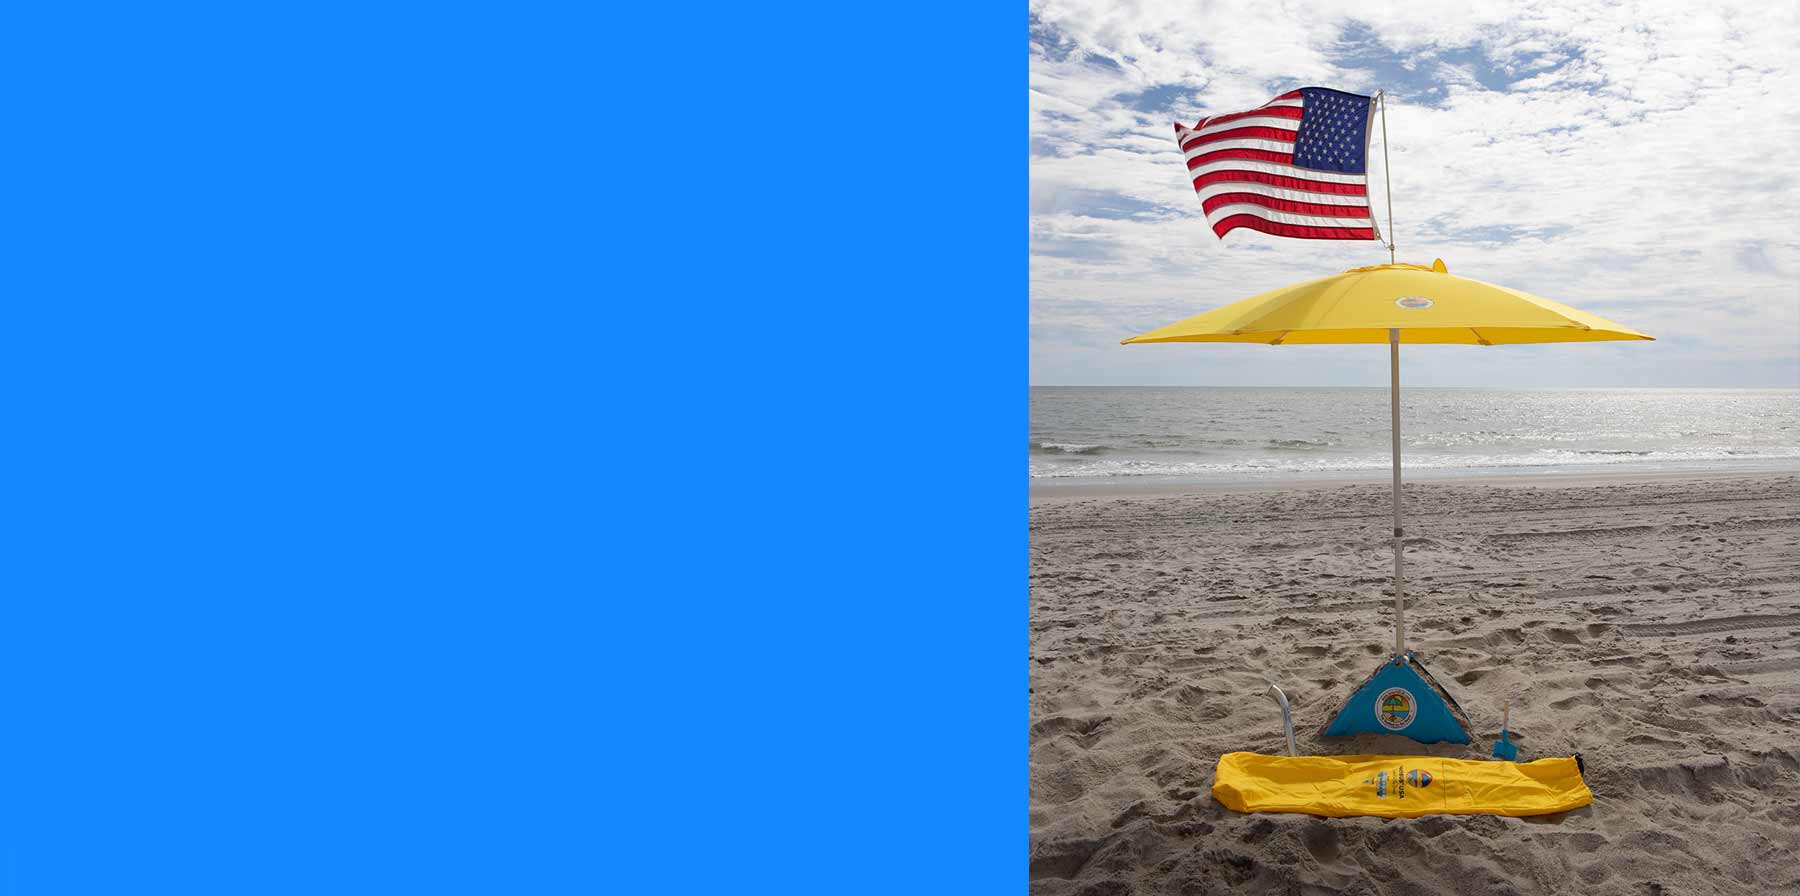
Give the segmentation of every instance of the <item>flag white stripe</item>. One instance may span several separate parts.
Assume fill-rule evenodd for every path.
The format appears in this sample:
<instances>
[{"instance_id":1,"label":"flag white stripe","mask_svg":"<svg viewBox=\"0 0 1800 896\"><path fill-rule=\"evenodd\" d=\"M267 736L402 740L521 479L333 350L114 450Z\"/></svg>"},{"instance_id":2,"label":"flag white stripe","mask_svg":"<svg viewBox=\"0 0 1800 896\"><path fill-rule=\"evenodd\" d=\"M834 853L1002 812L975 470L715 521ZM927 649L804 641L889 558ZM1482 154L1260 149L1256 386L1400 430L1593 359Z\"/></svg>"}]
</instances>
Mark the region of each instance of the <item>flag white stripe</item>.
<instances>
[{"instance_id":1,"label":"flag white stripe","mask_svg":"<svg viewBox=\"0 0 1800 896\"><path fill-rule=\"evenodd\" d=\"M1279 107L1304 107L1304 100L1301 98L1292 98L1294 99L1273 100L1260 106L1245 111L1250 112ZM1225 114L1238 114L1236 113L1222 113L1220 117ZM1186 128L1177 122L1177 125Z\"/></svg>"},{"instance_id":2,"label":"flag white stripe","mask_svg":"<svg viewBox=\"0 0 1800 896\"><path fill-rule=\"evenodd\" d=\"M1220 182L1206 185L1196 191L1200 199L1204 201L1218 195L1230 193L1249 193L1285 200L1318 204L1346 206L1368 206L1367 196L1313 192L1277 187L1263 183L1243 181L1239 182Z\"/></svg>"},{"instance_id":3,"label":"flag white stripe","mask_svg":"<svg viewBox=\"0 0 1800 896\"><path fill-rule=\"evenodd\" d=\"M1299 98L1288 100L1280 100L1271 102L1247 111L1254 112L1263 109L1282 107L1303 107L1303 100ZM1178 123L1176 124L1184 138L1192 134L1194 130ZM1234 123L1225 122L1226 126ZM1291 118L1283 120L1293 121Z\"/></svg>"},{"instance_id":4,"label":"flag white stripe","mask_svg":"<svg viewBox=\"0 0 1800 896\"><path fill-rule=\"evenodd\" d=\"M1297 131L1300 124L1299 120L1290 118L1257 116L1255 117L1239 119L1215 125L1208 125L1197 131L1185 129L1181 137L1182 143L1194 137L1245 127L1262 127L1277 128L1290 131Z\"/></svg>"},{"instance_id":5,"label":"flag white stripe","mask_svg":"<svg viewBox=\"0 0 1800 896\"><path fill-rule=\"evenodd\" d=\"M1229 149L1254 149L1287 154L1294 153L1294 143L1290 141L1271 140L1255 138L1218 141L1199 145L1184 151L1184 159L1189 161L1206 153Z\"/></svg>"},{"instance_id":6,"label":"flag white stripe","mask_svg":"<svg viewBox=\"0 0 1800 896\"><path fill-rule=\"evenodd\" d=\"M1229 204L1204 214L1210 224L1215 224L1228 217L1241 214L1250 215L1274 222L1300 226L1354 228L1369 228L1373 226L1372 217L1332 217L1301 215L1276 211L1261 206L1249 204Z\"/></svg>"},{"instance_id":7,"label":"flag white stripe","mask_svg":"<svg viewBox=\"0 0 1800 896\"><path fill-rule=\"evenodd\" d=\"M1367 183L1367 175L1313 170L1290 165L1242 159L1225 159L1204 164L1189 170L1190 181L1209 173L1225 171L1251 171L1323 182L1362 185Z\"/></svg>"}]
</instances>

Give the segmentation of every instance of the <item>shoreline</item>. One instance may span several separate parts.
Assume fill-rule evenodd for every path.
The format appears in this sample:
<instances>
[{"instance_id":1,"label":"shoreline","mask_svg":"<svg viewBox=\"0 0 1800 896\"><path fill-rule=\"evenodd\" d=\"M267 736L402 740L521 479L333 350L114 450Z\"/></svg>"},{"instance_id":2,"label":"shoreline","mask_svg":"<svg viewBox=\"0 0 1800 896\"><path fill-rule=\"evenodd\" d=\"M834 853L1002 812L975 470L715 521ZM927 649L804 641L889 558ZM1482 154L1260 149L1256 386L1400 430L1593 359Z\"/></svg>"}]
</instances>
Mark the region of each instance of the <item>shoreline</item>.
<instances>
[{"instance_id":1,"label":"shoreline","mask_svg":"<svg viewBox=\"0 0 1800 896\"><path fill-rule=\"evenodd\" d=\"M1391 474L1385 473L1373 476L1336 476L1225 480L1203 480L1140 482L1116 482L1031 480L1028 489L1030 505L1075 500L1172 497L1234 493L1294 492L1371 485L1391 486ZM1766 478L1775 479L1800 476L1800 465L1728 470L1622 470L1564 473L1539 472L1519 473L1495 473L1405 474L1403 485L1476 485L1542 488L1575 487L1632 483L1726 481Z\"/></svg>"}]
</instances>

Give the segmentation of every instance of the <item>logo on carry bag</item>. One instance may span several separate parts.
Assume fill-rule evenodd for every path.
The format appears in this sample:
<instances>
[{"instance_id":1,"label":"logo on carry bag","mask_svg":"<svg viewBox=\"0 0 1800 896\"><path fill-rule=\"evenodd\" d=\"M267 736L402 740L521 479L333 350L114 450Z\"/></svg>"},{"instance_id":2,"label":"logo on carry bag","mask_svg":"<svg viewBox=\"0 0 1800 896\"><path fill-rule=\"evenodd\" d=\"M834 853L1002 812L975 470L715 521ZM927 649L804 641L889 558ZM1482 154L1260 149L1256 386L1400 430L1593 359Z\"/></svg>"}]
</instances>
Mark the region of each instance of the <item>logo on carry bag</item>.
<instances>
[{"instance_id":1,"label":"logo on carry bag","mask_svg":"<svg viewBox=\"0 0 1800 896\"><path fill-rule=\"evenodd\" d=\"M1364 779L1362 783L1374 786L1376 792L1376 796L1380 798L1385 798L1387 794L1388 772L1381 771L1372 777Z\"/></svg>"},{"instance_id":2,"label":"logo on carry bag","mask_svg":"<svg viewBox=\"0 0 1800 896\"><path fill-rule=\"evenodd\" d=\"M1407 689L1397 687L1384 690L1376 700L1375 711L1376 719L1381 726L1389 730L1398 731L1406 728L1414 721L1417 705L1414 697Z\"/></svg>"},{"instance_id":3,"label":"logo on carry bag","mask_svg":"<svg viewBox=\"0 0 1800 896\"><path fill-rule=\"evenodd\" d=\"M1419 788L1429 786L1432 781L1432 777L1429 772L1418 769L1413 769L1408 771L1407 776L1408 781L1411 786Z\"/></svg>"}]
</instances>

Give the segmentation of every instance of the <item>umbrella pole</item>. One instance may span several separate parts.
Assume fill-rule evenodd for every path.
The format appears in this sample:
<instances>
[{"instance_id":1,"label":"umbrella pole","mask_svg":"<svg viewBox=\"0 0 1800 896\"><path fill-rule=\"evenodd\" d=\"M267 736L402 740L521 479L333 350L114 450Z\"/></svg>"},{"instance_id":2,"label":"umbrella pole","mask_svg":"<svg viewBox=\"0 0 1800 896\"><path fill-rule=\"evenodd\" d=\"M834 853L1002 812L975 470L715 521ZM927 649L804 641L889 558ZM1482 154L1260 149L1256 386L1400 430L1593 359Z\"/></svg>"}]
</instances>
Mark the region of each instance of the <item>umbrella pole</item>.
<instances>
[{"instance_id":1,"label":"umbrella pole","mask_svg":"<svg viewBox=\"0 0 1800 896\"><path fill-rule=\"evenodd\" d=\"M1392 327L1389 331L1391 380L1390 385L1392 446L1394 584L1395 606L1395 657L1405 656L1404 606L1402 566L1401 487L1400 412L1399 399L1399 330Z\"/></svg>"}]
</instances>

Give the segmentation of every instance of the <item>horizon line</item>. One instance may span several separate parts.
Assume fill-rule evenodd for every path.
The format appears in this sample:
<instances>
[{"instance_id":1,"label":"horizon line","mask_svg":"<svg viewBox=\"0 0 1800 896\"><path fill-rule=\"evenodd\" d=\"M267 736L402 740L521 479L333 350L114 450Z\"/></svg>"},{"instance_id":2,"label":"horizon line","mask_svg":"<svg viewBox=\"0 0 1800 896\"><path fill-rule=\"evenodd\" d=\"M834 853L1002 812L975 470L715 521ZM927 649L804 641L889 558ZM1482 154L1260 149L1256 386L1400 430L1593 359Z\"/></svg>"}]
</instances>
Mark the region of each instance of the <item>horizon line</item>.
<instances>
[{"instance_id":1,"label":"horizon line","mask_svg":"<svg viewBox=\"0 0 1800 896\"><path fill-rule=\"evenodd\" d=\"M1679 389L1725 391L1800 391L1800 386L1678 386L1668 385L1646 386L1590 385L1551 386L1541 385L1403 385L1403 389L1503 389L1519 391L1544 390L1604 389L1619 390L1654 390ZM1355 385L1269 384L1262 385L1228 384L1077 384L1057 383L1051 384L1029 383L1027 388L1158 388L1271 389L1289 388L1296 389L1389 389L1388 384Z\"/></svg>"}]
</instances>

